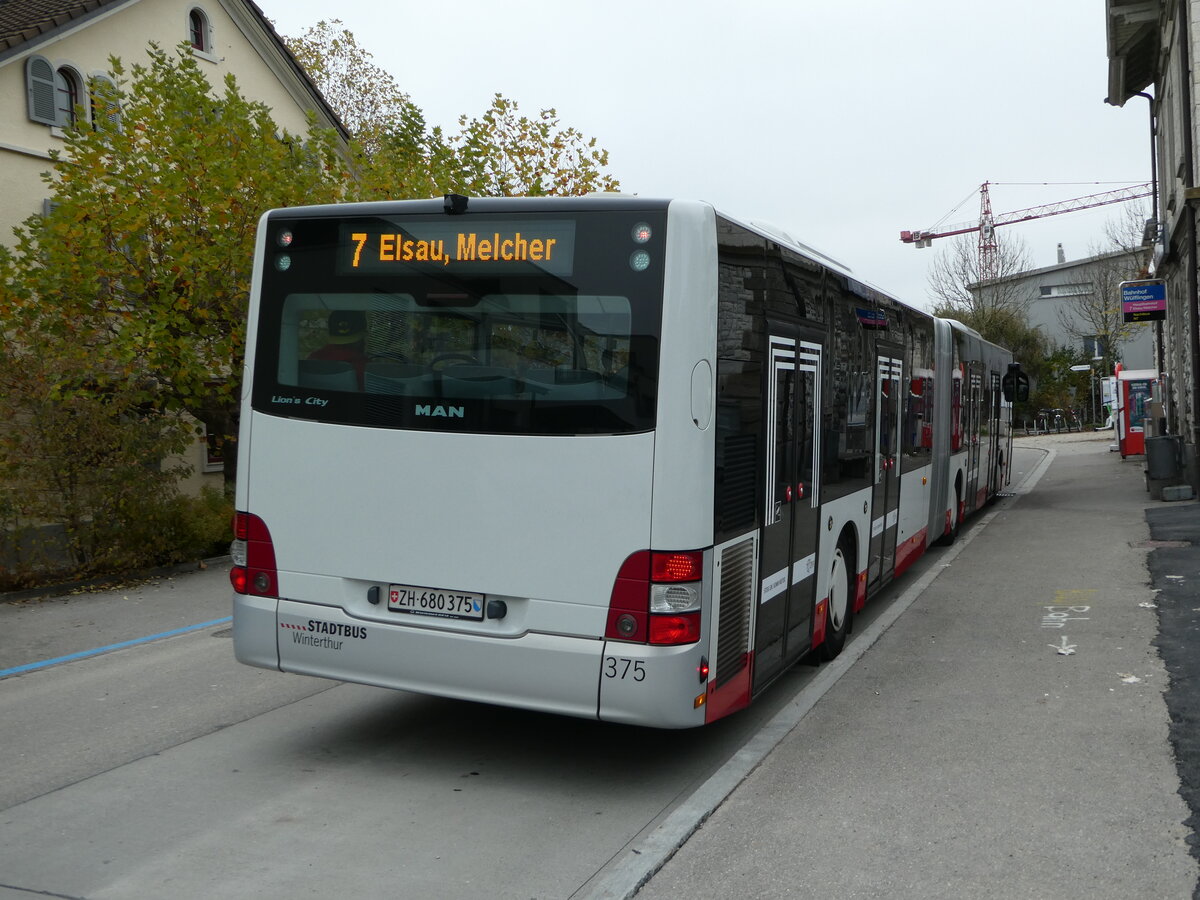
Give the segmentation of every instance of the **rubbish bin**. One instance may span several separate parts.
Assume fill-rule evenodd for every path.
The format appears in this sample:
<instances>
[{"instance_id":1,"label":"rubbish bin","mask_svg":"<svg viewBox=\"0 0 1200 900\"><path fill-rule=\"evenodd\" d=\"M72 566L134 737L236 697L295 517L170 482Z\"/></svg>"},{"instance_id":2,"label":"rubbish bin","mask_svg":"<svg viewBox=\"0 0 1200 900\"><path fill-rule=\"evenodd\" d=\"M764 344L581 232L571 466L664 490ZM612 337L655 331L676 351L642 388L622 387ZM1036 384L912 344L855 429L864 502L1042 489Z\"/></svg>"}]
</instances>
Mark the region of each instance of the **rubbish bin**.
<instances>
[{"instance_id":1,"label":"rubbish bin","mask_svg":"<svg viewBox=\"0 0 1200 900\"><path fill-rule=\"evenodd\" d=\"M1180 437L1176 435L1162 435L1145 438L1145 452L1148 477L1153 480L1170 481L1178 479L1180 475Z\"/></svg>"}]
</instances>

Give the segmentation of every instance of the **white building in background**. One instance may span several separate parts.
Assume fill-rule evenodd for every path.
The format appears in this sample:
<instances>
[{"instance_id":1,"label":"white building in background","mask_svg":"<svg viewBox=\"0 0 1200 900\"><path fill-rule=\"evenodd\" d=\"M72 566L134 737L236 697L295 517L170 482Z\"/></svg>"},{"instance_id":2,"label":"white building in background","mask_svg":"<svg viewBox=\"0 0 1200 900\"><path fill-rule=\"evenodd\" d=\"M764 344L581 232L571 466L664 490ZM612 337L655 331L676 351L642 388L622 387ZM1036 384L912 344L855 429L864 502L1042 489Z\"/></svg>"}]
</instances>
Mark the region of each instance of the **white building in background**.
<instances>
[{"instance_id":1,"label":"white building in background","mask_svg":"<svg viewBox=\"0 0 1200 900\"><path fill-rule=\"evenodd\" d=\"M1143 277L1147 250L1119 250L1067 262L1060 244L1057 264L987 283L1008 285L1005 292L1023 304L1031 326L1038 328L1052 347L1074 347L1089 357L1099 357L1122 362L1125 368L1146 369L1155 367L1153 328L1147 324L1122 325L1116 330L1111 325L1112 316L1120 317L1120 282ZM1099 323L1102 316L1111 320L1107 326Z\"/></svg>"}]
</instances>

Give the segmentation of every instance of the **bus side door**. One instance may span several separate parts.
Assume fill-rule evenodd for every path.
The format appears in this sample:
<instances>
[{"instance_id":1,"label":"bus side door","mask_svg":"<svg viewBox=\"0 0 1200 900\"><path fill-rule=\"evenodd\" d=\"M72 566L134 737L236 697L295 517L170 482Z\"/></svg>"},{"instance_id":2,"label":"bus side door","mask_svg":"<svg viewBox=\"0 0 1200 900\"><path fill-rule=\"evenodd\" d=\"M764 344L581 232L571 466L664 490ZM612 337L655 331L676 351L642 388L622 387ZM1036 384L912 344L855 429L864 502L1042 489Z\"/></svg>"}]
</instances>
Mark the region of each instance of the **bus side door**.
<instances>
[{"instance_id":1,"label":"bus side door","mask_svg":"<svg viewBox=\"0 0 1200 900\"><path fill-rule=\"evenodd\" d=\"M761 687L810 648L816 584L816 554L819 512L819 461L820 386L823 346L819 334L792 324L771 323L764 394L765 462L765 517L760 548L760 594L755 626L755 653L754 690Z\"/></svg>"},{"instance_id":2,"label":"bus side door","mask_svg":"<svg viewBox=\"0 0 1200 900\"><path fill-rule=\"evenodd\" d=\"M903 365L898 348L880 344L877 350L877 376L875 426L875 477L872 499L870 548L868 570L868 586L886 582L894 573L899 511L900 477L901 473L899 440L902 405Z\"/></svg>"},{"instance_id":3,"label":"bus side door","mask_svg":"<svg viewBox=\"0 0 1200 900\"><path fill-rule=\"evenodd\" d=\"M966 438L968 442L967 484L963 499L967 502L967 512L975 510L980 506L979 500L980 492L981 436L984 415L983 402L983 373L982 364L978 361L971 361L967 367L968 395L964 398L968 406L968 424Z\"/></svg>"},{"instance_id":4,"label":"bus side door","mask_svg":"<svg viewBox=\"0 0 1200 900\"><path fill-rule=\"evenodd\" d=\"M987 497L993 497L1003 488L1003 473L1000 466L1001 442L1001 375L997 372L989 372L989 388L985 395L987 412L986 416L988 433L988 460Z\"/></svg>"}]
</instances>

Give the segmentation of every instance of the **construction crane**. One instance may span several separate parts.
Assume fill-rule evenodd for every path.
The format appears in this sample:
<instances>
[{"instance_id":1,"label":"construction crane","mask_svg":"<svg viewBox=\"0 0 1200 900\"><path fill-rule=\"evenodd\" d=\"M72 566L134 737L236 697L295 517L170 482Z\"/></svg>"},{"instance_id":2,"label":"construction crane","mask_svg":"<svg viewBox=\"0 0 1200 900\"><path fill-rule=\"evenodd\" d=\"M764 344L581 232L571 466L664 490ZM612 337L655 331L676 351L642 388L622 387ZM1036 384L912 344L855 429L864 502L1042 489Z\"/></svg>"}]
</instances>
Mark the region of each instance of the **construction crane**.
<instances>
[{"instance_id":1,"label":"construction crane","mask_svg":"<svg viewBox=\"0 0 1200 900\"><path fill-rule=\"evenodd\" d=\"M1145 183L1110 191L1004 213L993 215L989 193L989 181L980 186L980 216L978 221L943 227L935 226L923 231L900 231L901 242L916 244L917 248L928 247L933 239L975 232L979 232L979 281L993 280L999 276L997 245L994 232L996 227L1151 196L1154 188L1153 183Z\"/></svg>"}]
</instances>

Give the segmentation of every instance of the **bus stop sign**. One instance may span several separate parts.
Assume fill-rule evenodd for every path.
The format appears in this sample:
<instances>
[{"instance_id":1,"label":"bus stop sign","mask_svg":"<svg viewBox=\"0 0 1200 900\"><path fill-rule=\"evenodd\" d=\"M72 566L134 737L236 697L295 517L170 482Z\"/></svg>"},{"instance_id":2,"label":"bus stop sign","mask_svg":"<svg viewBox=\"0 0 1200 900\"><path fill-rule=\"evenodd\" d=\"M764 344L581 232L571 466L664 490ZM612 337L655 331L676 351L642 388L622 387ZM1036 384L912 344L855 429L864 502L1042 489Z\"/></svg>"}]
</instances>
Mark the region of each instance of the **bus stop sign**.
<instances>
[{"instance_id":1,"label":"bus stop sign","mask_svg":"<svg viewBox=\"0 0 1200 900\"><path fill-rule=\"evenodd\" d=\"M1122 298L1123 323L1131 323L1166 320L1166 290L1165 281L1161 279L1142 280L1122 282L1120 286Z\"/></svg>"}]
</instances>

